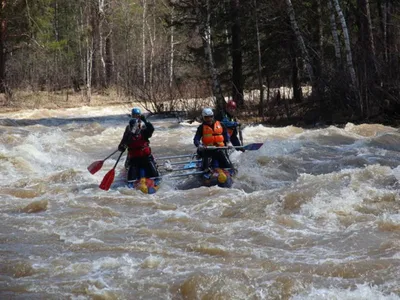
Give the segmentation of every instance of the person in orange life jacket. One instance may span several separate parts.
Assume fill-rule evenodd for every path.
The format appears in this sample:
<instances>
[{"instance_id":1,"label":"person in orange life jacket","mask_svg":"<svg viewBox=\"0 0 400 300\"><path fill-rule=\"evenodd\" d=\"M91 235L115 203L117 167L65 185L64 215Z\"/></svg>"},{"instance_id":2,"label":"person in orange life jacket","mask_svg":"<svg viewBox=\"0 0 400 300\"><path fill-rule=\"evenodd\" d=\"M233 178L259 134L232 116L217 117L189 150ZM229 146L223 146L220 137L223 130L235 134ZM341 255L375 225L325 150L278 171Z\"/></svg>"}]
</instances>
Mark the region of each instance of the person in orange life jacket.
<instances>
[{"instance_id":1,"label":"person in orange life jacket","mask_svg":"<svg viewBox=\"0 0 400 300\"><path fill-rule=\"evenodd\" d=\"M229 100L226 105L226 110L221 112L220 114L216 116L216 120L219 120L227 129L229 136L230 136L230 140L233 146L243 146L240 141L238 137L238 131L239 131L238 127L240 127L240 123L238 123L236 116L236 108L237 108L236 104L233 100ZM244 152L245 150L242 148L237 149Z\"/></svg>"},{"instance_id":2,"label":"person in orange life jacket","mask_svg":"<svg viewBox=\"0 0 400 300\"><path fill-rule=\"evenodd\" d=\"M211 108L204 108L202 112L203 122L197 129L196 133L194 137L194 144L198 149L197 153L202 159L202 170L205 170L209 168L209 158L211 158L211 167L230 168L234 168L230 160L226 149L209 150L205 147L210 146L223 147L225 146L232 147L226 127L218 121L214 121L214 114Z\"/></svg>"},{"instance_id":3,"label":"person in orange life jacket","mask_svg":"<svg viewBox=\"0 0 400 300\"><path fill-rule=\"evenodd\" d=\"M140 114L140 118L132 118L126 128L124 134L118 147L118 151L124 151L127 147L128 151L128 175L127 177L128 181L139 179L142 177L158 177L159 173L155 164L153 155L151 153L151 149L149 145L150 141L149 140L154 132L154 128L152 124L146 120L144 116Z\"/></svg>"}]
</instances>

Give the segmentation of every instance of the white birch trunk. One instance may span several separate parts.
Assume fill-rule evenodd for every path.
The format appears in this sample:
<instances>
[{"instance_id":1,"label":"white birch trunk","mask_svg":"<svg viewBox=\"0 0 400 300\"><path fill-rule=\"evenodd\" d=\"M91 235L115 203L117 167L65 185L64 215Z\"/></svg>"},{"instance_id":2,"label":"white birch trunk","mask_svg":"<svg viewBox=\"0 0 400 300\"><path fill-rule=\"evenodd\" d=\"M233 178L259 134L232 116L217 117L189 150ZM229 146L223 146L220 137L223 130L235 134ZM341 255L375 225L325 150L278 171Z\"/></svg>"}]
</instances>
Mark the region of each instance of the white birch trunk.
<instances>
[{"instance_id":1,"label":"white birch trunk","mask_svg":"<svg viewBox=\"0 0 400 300\"><path fill-rule=\"evenodd\" d=\"M145 85L147 81L146 74L146 45L145 43L146 39L145 32L146 28L146 24L147 4L147 0L143 0L143 5L142 24L142 61L143 85Z\"/></svg>"},{"instance_id":2,"label":"white birch trunk","mask_svg":"<svg viewBox=\"0 0 400 300\"><path fill-rule=\"evenodd\" d=\"M169 76L169 87L172 88L174 71L174 26L171 26L170 31L170 57ZM172 8L171 15L171 23L173 23L174 19L174 8Z\"/></svg>"},{"instance_id":3,"label":"white birch trunk","mask_svg":"<svg viewBox=\"0 0 400 300\"><path fill-rule=\"evenodd\" d=\"M353 88L356 91L358 87L356 75L353 63L351 48L349 35L346 22L343 14L339 4L339 0L333 0L333 2L335 9L340 21L344 37L345 47L346 56L347 68L350 75Z\"/></svg>"},{"instance_id":4,"label":"white birch trunk","mask_svg":"<svg viewBox=\"0 0 400 300\"><path fill-rule=\"evenodd\" d=\"M372 54L374 58L376 57L375 44L374 42L373 29L371 17L369 0L365 0L366 2L366 7L368 24L369 30L368 29L369 35L369 40Z\"/></svg>"},{"instance_id":5,"label":"white birch trunk","mask_svg":"<svg viewBox=\"0 0 400 300\"><path fill-rule=\"evenodd\" d=\"M338 67L339 65L340 67L342 58L341 57L341 52L340 45L339 36L336 23L335 13L333 9L332 0L328 0L328 5L330 17L330 22L333 40L335 52L336 61Z\"/></svg>"},{"instance_id":6,"label":"white birch trunk","mask_svg":"<svg viewBox=\"0 0 400 300\"><path fill-rule=\"evenodd\" d=\"M258 20L257 7L257 0L254 0L255 14L255 19L256 35L257 43L258 63L258 82L260 93L259 104L260 102L260 115L263 121L264 119L264 91L262 79L262 60L261 49L260 36Z\"/></svg>"},{"instance_id":7,"label":"white birch trunk","mask_svg":"<svg viewBox=\"0 0 400 300\"><path fill-rule=\"evenodd\" d=\"M104 46L103 27L104 20L105 16L104 7L104 0L98 0L99 16L99 53L102 69L101 71L102 75L102 82L103 84L106 77L106 65L104 57L104 52L105 47Z\"/></svg>"},{"instance_id":8,"label":"white birch trunk","mask_svg":"<svg viewBox=\"0 0 400 300\"><path fill-rule=\"evenodd\" d=\"M153 82L153 73L154 55L155 51L154 50L156 38L156 27L155 14L153 11L153 30L150 25L146 19L146 26L147 26L150 45L150 49L149 68L148 81L149 83L151 92L152 92Z\"/></svg>"},{"instance_id":9,"label":"white birch trunk","mask_svg":"<svg viewBox=\"0 0 400 300\"><path fill-rule=\"evenodd\" d=\"M92 77L92 73L93 53L93 43L94 43L92 35L87 35L86 38L86 97L89 103L91 102L91 95ZM88 14L87 19L87 26L90 26L90 14Z\"/></svg>"},{"instance_id":10,"label":"white birch trunk","mask_svg":"<svg viewBox=\"0 0 400 300\"><path fill-rule=\"evenodd\" d=\"M308 75L312 86L314 86L314 73L311 65L310 60L309 54L304 41L303 36L302 36L296 20L295 14L291 0L286 0L286 1L288 8L288 12L292 28L295 34L297 40L299 44L305 63Z\"/></svg>"},{"instance_id":11,"label":"white birch trunk","mask_svg":"<svg viewBox=\"0 0 400 300\"><path fill-rule=\"evenodd\" d=\"M211 25L210 4L208 0L206 2L207 9L207 13L206 20L204 26L202 35L203 39L205 55L207 59L209 64L209 68L212 80L213 93L216 98L216 104L219 108L219 100L224 100L221 87L219 83L218 76L214 61L212 52L211 37Z\"/></svg>"}]
</instances>

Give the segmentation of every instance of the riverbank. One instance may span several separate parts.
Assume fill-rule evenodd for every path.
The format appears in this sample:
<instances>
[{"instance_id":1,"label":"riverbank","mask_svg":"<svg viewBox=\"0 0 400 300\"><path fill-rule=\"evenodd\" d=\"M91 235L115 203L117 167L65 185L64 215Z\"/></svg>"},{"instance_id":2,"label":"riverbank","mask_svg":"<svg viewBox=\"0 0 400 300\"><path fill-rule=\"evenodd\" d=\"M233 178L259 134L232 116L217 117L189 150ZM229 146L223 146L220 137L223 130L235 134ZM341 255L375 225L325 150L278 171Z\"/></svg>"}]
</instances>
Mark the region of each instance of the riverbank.
<instances>
[{"instance_id":1,"label":"riverbank","mask_svg":"<svg viewBox=\"0 0 400 300\"><path fill-rule=\"evenodd\" d=\"M75 108L85 106L93 107L100 106L125 105L129 106L133 103L131 98L123 97L112 91L101 93L93 93L89 102L83 93L75 93L68 90L64 90L59 92L40 92L18 91L13 94L11 98L7 97L3 94L0 94L0 112L4 113L30 109L50 109L71 108Z\"/></svg>"},{"instance_id":2,"label":"riverbank","mask_svg":"<svg viewBox=\"0 0 400 300\"><path fill-rule=\"evenodd\" d=\"M292 104L276 103L268 108L264 118L257 117L257 105L254 103L248 103L248 108L240 113L239 117L241 124L263 124L267 126L283 127L291 125L304 128L323 127L333 125L340 127L344 126L348 123L359 124L365 123L374 124L380 124L395 127L400 127L400 115L384 113L362 120L346 112L334 112L326 111L322 114L318 108L307 107L307 103L299 104ZM147 111L144 104L136 101L130 97L123 96L119 94L114 90L108 90L101 93L93 92L89 102L87 98L83 92L76 93L71 90L61 90L63 91L52 92L42 91L38 92L22 91L17 91L13 93L12 97L7 97L3 94L0 94L0 113L16 112L23 110L47 109L77 108L82 107L125 106L128 113L133 106L138 106ZM185 109L178 107L184 110L190 109L187 114L188 119L196 119L198 111L203 106L195 103L190 103ZM205 105L210 105L210 98Z\"/></svg>"}]
</instances>

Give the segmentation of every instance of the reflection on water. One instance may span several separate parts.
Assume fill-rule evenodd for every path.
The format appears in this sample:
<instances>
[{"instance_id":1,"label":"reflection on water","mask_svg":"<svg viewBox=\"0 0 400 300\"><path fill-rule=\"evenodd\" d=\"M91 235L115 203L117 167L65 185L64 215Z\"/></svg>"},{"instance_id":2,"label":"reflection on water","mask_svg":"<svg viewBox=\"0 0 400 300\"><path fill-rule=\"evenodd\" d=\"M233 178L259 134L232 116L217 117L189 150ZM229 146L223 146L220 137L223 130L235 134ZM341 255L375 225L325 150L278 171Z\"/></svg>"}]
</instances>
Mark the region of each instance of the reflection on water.
<instances>
[{"instance_id":1,"label":"reflection on water","mask_svg":"<svg viewBox=\"0 0 400 300\"><path fill-rule=\"evenodd\" d=\"M157 194L147 195L126 188L120 173L108 193L97 188L105 174L113 167L117 155L106 161L100 171L93 176L85 169L93 162L103 158L116 149L127 122L126 107L108 107L9 113L0 115L0 204L1 224L0 299L400 299L400 251L400 207L399 186L400 138L398 129L376 124L348 125L343 128L332 127L310 130L293 127L271 128L260 125L245 127L243 131L245 143L264 142L263 147L256 151L235 152L230 155L238 170L234 187L230 189L198 187L183 190L177 189L186 179L165 179ZM156 128L151 144L155 156L194 153L192 139L198 124L179 123L173 119L151 119Z\"/></svg>"}]
</instances>

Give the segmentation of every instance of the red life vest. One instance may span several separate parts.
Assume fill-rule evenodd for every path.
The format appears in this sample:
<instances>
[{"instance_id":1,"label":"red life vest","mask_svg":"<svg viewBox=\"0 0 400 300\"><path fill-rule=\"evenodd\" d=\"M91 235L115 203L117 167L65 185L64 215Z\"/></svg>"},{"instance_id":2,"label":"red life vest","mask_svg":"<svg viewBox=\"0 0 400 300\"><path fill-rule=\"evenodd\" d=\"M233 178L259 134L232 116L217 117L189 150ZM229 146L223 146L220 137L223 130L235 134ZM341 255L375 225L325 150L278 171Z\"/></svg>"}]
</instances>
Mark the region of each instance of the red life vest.
<instances>
[{"instance_id":1,"label":"red life vest","mask_svg":"<svg viewBox=\"0 0 400 300\"><path fill-rule=\"evenodd\" d=\"M142 135L141 134L135 135L132 134L128 146L128 156L129 158L138 157L145 157L150 155L151 153L151 149L147 140L143 139Z\"/></svg>"}]
</instances>

